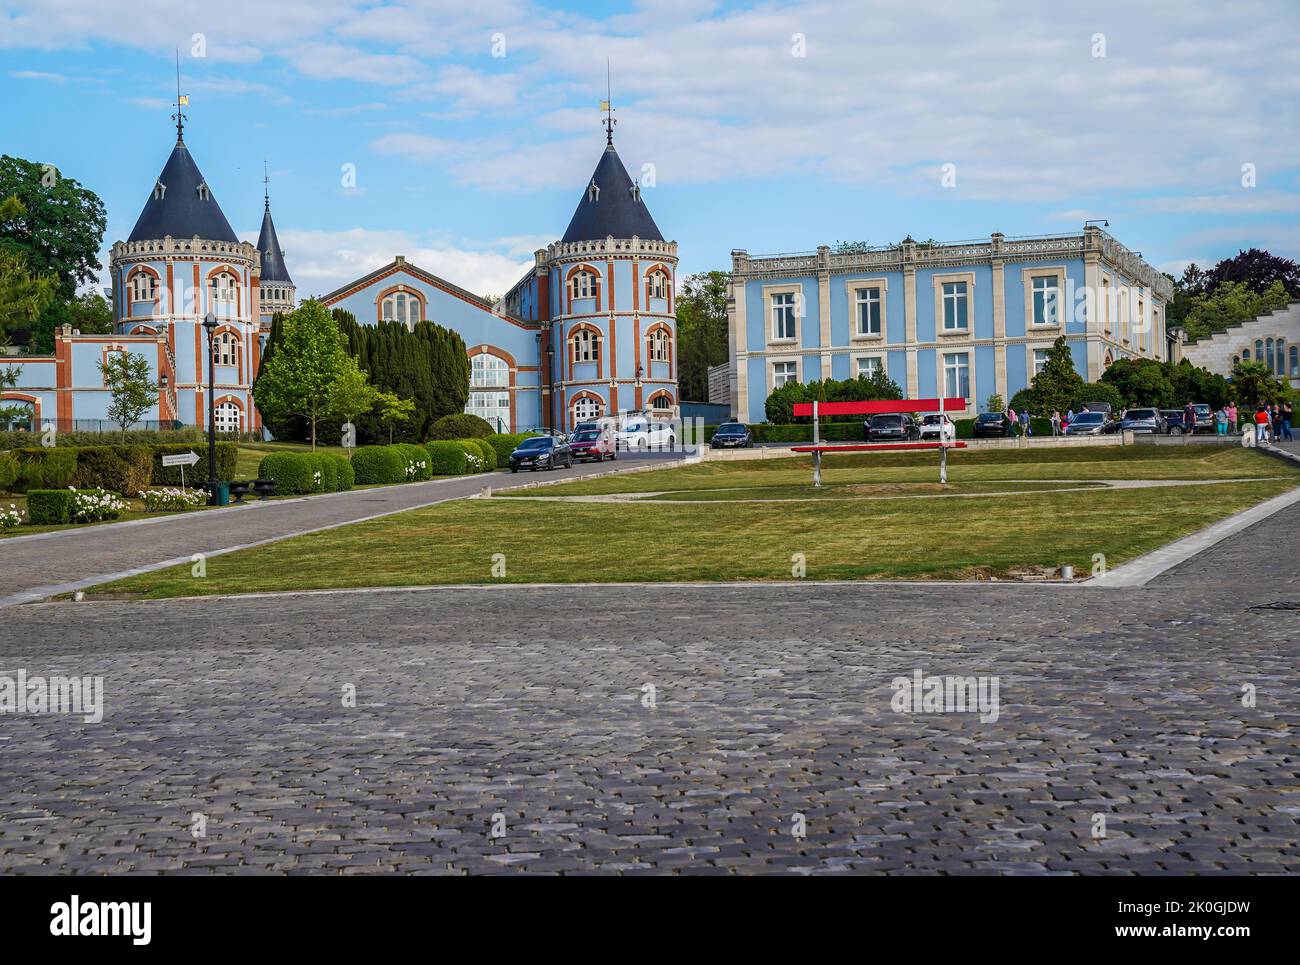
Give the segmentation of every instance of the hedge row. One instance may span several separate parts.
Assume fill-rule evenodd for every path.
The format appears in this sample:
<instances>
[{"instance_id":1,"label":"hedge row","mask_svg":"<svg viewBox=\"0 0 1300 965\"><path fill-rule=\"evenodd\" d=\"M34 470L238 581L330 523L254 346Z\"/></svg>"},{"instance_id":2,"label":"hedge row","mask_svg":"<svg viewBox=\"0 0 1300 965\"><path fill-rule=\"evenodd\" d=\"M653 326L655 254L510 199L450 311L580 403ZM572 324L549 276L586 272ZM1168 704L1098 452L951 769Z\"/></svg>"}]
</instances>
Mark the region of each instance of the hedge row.
<instances>
[{"instance_id":1,"label":"hedge row","mask_svg":"<svg viewBox=\"0 0 1300 965\"><path fill-rule=\"evenodd\" d=\"M33 489L28 492L27 504L28 520L32 525L58 525L70 523L75 492L66 488L58 489Z\"/></svg>"},{"instance_id":2,"label":"hedge row","mask_svg":"<svg viewBox=\"0 0 1300 965\"><path fill-rule=\"evenodd\" d=\"M162 467L162 456L193 451L200 455L200 461L194 467L186 467L188 482L193 483L206 478L206 452L204 447L182 444L120 445L65 447L32 447L16 449L0 456L0 489L21 492L37 489L64 489L70 485L87 489L99 488L133 497L150 486L178 486L181 481L180 467ZM219 442L216 447L219 479L230 479L234 475L237 458L237 445L229 442Z\"/></svg>"},{"instance_id":3,"label":"hedge row","mask_svg":"<svg viewBox=\"0 0 1300 965\"><path fill-rule=\"evenodd\" d=\"M757 443L804 443L812 441L812 423L785 424L757 423L749 426ZM840 442L863 441L865 437L862 422L844 423L824 423L820 424L820 439L826 442ZM973 437L974 419L955 419L954 423L957 439L969 439ZM1051 436L1050 418L1033 417L1030 422L1034 436ZM707 443L716 431L717 426L705 426L702 439Z\"/></svg>"},{"instance_id":4,"label":"hedge row","mask_svg":"<svg viewBox=\"0 0 1300 965\"><path fill-rule=\"evenodd\" d=\"M260 479L273 479L280 494L301 494L342 491L352 489L355 482L354 466L344 457L335 453L277 452L264 457L259 464L258 475Z\"/></svg>"}]
</instances>

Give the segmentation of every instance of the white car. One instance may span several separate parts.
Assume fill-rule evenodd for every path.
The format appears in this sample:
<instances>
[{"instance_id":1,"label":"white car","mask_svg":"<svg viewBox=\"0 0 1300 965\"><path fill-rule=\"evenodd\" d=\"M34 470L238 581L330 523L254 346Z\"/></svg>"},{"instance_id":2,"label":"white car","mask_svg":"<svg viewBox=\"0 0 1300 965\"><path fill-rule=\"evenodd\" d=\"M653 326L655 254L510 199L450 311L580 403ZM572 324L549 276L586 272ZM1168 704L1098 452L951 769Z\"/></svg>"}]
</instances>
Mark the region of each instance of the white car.
<instances>
[{"instance_id":1,"label":"white car","mask_svg":"<svg viewBox=\"0 0 1300 965\"><path fill-rule=\"evenodd\" d=\"M623 428L615 433L615 443L617 448L630 451L671 450L676 448L676 434L671 424L646 420L637 420L626 423Z\"/></svg>"},{"instance_id":2,"label":"white car","mask_svg":"<svg viewBox=\"0 0 1300 965\"><path fill-rule=\"evenodd\" d=\"M945 441L952 441L955 437L955 425L947 415L941 414L933 414L925 416L921 423L919 436L920 440Z\"/></svg>"}]
</instances>

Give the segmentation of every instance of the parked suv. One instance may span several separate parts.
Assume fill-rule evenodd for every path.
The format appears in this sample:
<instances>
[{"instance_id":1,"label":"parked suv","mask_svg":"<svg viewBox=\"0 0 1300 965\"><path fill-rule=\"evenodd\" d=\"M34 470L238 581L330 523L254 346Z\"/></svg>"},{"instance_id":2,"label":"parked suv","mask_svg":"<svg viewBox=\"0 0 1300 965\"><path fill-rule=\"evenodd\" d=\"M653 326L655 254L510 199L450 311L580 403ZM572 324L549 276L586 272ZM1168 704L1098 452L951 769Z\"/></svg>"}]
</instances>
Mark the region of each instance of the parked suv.
<instances>
[{"instance_id":1,"label":"parked suv","mask_svg":"<svg viewBox=\"0 0 1300 965\"><path fill-rule=\"evenodd\" d=\"M1167 430L1166 420L1160 410L1153 408L1134 408L1126 411L1120 423L1120 429L1139 433L1165 434Z\"/></svg>"},{"instance_id":2,"label":"parked suv","mask_svg":"<svg viewBox=\"0 0 1300 965\"><path fill-rule=\"evenodd\" d=\"M571 436L569 446L574 460L590 460L598 462L608 459L616 459L617 455L612 432L592 423L585 426L579 426Z\"/></svg>"},{"instance_id":3,"label":"parked suv","mask_svg":"<svg viewBox=\"0 0 1300 965\"><path fill-rule=\"evenodd\" d=\"M955 426L946 414L930 414L923 417L919 426L919 439L924 440L942 441L955 438Z\"/></svg>"},{"instance_id":4,"label":"parked suv","mask_svg":"<svg viewBox=\"0 0 1300 965\"><path fill-rule=\"evenodd\" d=\"M666 422L659 422L641 418L630 420L615 435L616 447L632 451L645 451L653 449L666 449L671 450L676 448L676 436L672 425Z\"/></svg>"},{"instance_id":5,"label":"parked suv","mask_svg":"<svg viewBox=\"0 0 1300 965\"><path fill-rule=\"evenodd\" d=\"M919 438L920 429L913 417L909 414L880 414L872 416L864 422L864 433L867 441L911 441Z\"/></svg>"}]
</instances>

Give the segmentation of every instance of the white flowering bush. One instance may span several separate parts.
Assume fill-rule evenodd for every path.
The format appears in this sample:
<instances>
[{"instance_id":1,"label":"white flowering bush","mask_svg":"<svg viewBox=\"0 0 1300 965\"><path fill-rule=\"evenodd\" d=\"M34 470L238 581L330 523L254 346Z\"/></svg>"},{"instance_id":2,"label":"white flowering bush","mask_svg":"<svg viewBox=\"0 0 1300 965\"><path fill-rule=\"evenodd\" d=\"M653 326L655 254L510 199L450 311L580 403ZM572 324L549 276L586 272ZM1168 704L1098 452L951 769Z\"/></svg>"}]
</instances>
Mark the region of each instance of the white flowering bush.
<instances>
[{"instance_id":1,"label":"white flowering bush","mask_svg":"<svg viewBox=\"0 0 1300 965\"><path fill-rule=\"evenodd\" d=\"M421 478L427 478L427 474L428 464L427 460L408 460L406 464L406 473L407 481L410 481Z\"/></svg>"},{"instance_id":2,"label":"white flowering bush","mask_svg":"<svg viewBox=\"0 0 1300 965\"><path fill-rule=\"evenodd\" d=\"M0 530L6 531L21 524L25 516L25 512L12 503L6 508L0 508Z\"/></svg>"},{"instance_id":3,"label":"white flowering bush","mask_svg":"<svg viewBox=\"0 0 1300 965\"><path fill-rule=\"evenodd\" d=\"M128 506L127 502L116 494L103 489L76 490L73 486L68 488L74 493L71 514L72 522L79 523L116 519Z\"/></svg>"},{"instance_id":4,"label":"white flowering bush","mask_svg":"<svg viewBox=\"0 0 1300 965\"><path fill-rule=\"evenodd\" d=\"M483 460L481 456L466 452L466 455L469 473L475 473L482 470Z\"/></svg>"},{"instance_id":5,"label":"white flowering bush","mask_svg":"<svg viewBox=\"0 0 1300 965\"><path fill-rule=\"evenodd\" d=\"M316 469L313 473L313 491L320 491L322 488L322 472Z\"/></svg>"},{"instance_id":6,"label":"white flowering bush","mask_svg":"<svg viewBox=\"0 0 1300 965\"><path fill-rule=\"evenodd\" d=\"M147 512L167 512L191 510L205 505L207 498L206 491L175 487L144 491L140 494Z\"/></svg>"}]
</instances>

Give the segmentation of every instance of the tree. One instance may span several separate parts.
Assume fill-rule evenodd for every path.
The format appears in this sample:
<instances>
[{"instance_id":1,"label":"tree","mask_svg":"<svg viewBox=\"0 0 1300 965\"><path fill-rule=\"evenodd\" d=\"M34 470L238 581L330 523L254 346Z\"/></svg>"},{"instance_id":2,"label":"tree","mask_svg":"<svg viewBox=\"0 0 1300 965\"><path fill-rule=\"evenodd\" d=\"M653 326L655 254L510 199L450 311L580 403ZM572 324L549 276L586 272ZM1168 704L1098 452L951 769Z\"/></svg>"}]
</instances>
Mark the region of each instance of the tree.
<instances>
[{"instance_id":1,"label":"tree","mask_svg":"<svg viewBox=\"0 0 1300 965\"><path fill-rule=\"evenodd\" d=\"M109 419L120 426L124 442L127 429L141 419L158 401L158 386L152 381L149 363L143 355L125 351L109 352L106 359L97 364L112 397L106 411Z\"/></svg>"},{"instance_id":2,"label":"tree","mask_svg":"<svg viewBox=\"0 0 1300 965\"><path fill-rule=\"evenodd\" d=\"M795 421L793 404L817 401L834 402L867 401L883 399L903 399L901 388L880 369L869 376L860 376L855 379L815 381L809 383L787 382L773 391L765 401L765 415L769 423L788 424ZM857 421L860 416L839 416L835 417L822 417L824 421Z\"/></svg>"},{"instance_id":3,"label":"tree","mask_svg":"<svg viewBox=\"0 0 1300 965\"><path fill-rule=\"evenodd\" d=\"M376 392L376 405L379 411L379 419L382 425L388 427L390 444L392 443L393 429L396 425L408 422L415 410L415 404L413 400L400 398L390 392Z\"/></svg>"},{"instance_id":4,"label":"tree","mask_svg":"<svg viewBox=\"0 0 1300 965\"><path fill-rule=\"evenodd\" d=\"M39 275L32 272L21 254L0 250L0 344L6 342L10 333L33 324L56 297L56 280L53 275Z\"/></svg>"},{"instance_id":5,"label":"tree","mask_svg":"<svg viewBox=\"0 0 1300 965\"><path fill-rule=\"evenodd\" d=\"M1204 289L1207 294L1213 296L1219 287L1227 283L1238 283L1254 293L1265 293L1279 283L1291 298L1300 298L1300 263L1271 254L1265 250L1252 248L1239 251L1238 255L1220 261L1204 276Z\"/></svg>"},{"instance_id":6,"label":"tree","mask_svg":"<svg viewBox=\"0 0 1300 965\"><path fill-rule=\"evenodd\" d=\"M1075 369L1070 348L1064 335L1057 338L1052 348L1048 350L1044 366L1033 378L1028 393L1019 393L1012 401L1013 406L1019 401L1023 407L1046 414L1054 410L1067 411L1085 381Z\"/></svg>"},{"instance_id":7,"label":"tree","mask_svg":"<svg viewBox=\"0 0 1300 965\"><path fill-rule=\"evenodd\" d=\"M52 166L4 155L0 159L0 199L15 199L19 205L0 208L0 250L23 255L34 273L56 275L60 293L65 300L73 300L79 285L95 281L101 268L98 258L106 225L105 206L95 193L82 187L77 181L64 177Z\"/></svg>"},{"instance_id":8,"label":"tree","mask_svg":"<svg viewBox=\"0 0 1300 965\"><path fill-rule=\"evenodd\" d=\"M1239 361L1234 365L1232 377L1232 388L1238 402L1255 408L1262 404L1270 405L1278 400L1281 387L1264 362L1254 361Z\"/></svg>"},{"instance_id":9,"label":"tree","mask_svg":"<svg viewBox=\"0 0 1300 965\"><path fill-rule=\"evenodd\" d=\"M341 418L344 422L352 422L363 413L369 411L374 407L378 392L369 382L367 375L358 367L355 360L349 357L348 364L344 365L329 392L328 403L328 414Z\"/></svg>"},{"instance_id":10,"label":"tree","mask_svg":"<svg viewBox=\"0 0 1300 965\"><path fill-rule=\"evenodd\" d=\"M998 393L993 393L988 396L985 402L984 411L989 412L1005 412L1006 407L1002 395Z\"/></svg>"},{"instance_id":11,"label":"tree","mask_svg":"<svg viewBox=\"0 0 1300 965\"><path fill-rule=\"evenodd\" d=\"M311 445L315 449L319 424L329 411L331 395L339 379L352 378L350 371L357 364L347 353L345 339L334 319L319 301L309 298L283 320L281 341L269 359L264 362L254 390L258 407L275 420L296 414L304 419L308 428Z\"/></svg>"},{"instance_id":12,"label":"tree","mask_svg":"<svg viewBox=\"0 0 1300 965\"><path fill-rule=\"evenodd\" d=\"M1237 281L1224 281L1214 291L1194 298L1183 321L1183 327L1191 341L1225 330L1233 324L1246 321L1286 305L1291 298L1281 281L1275 281L1266 291L1258 292Z\"/></svg>"},{"instance_id":13,"label":"tree","mask_svg":"<svg viewBox=\"0 0 1300 965\"><path fill-rule=\"evenodd\" d=\"M676 304L679 398L686 400L708 401L708 368L728 362L728 323L726 305L730 274L721 270L689 275L683 283Z\"/></svg>"}]
</instances>

